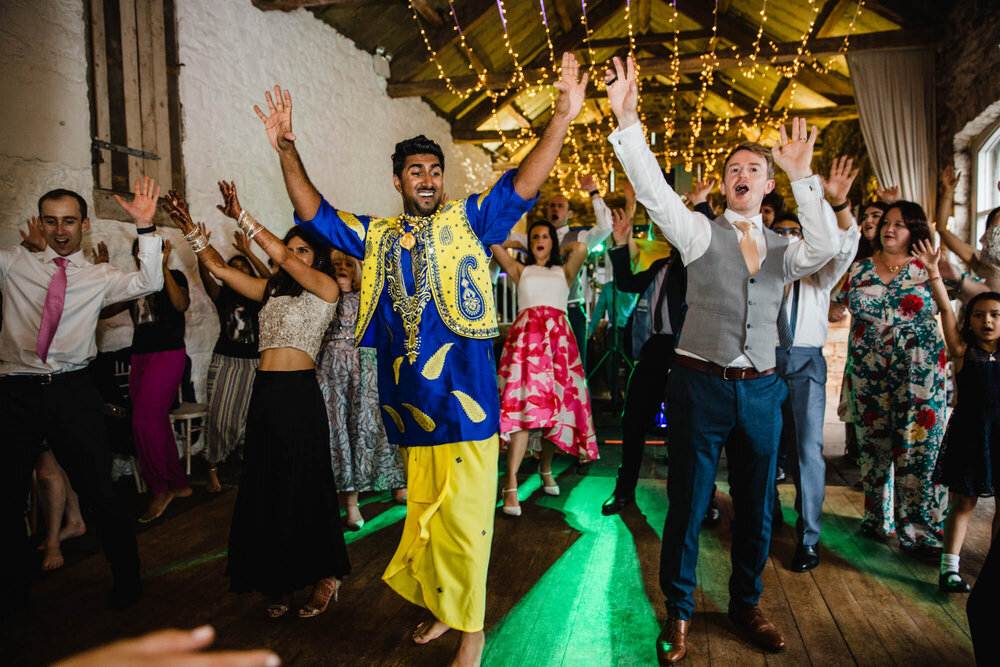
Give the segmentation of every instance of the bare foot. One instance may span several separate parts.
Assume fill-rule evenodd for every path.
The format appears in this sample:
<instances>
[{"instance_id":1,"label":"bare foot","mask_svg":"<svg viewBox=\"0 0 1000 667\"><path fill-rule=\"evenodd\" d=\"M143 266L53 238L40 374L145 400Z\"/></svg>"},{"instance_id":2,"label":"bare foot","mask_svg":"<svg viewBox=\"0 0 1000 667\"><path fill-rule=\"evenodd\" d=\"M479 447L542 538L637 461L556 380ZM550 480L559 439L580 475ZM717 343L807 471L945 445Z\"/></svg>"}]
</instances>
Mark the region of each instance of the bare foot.
<instances>
[{"instance_id":1,"label":"bare foot","mask_svg":"<svg viewBox=\"0 0 1000 667\"><path fill-rule=\"evenodd\" d=\"M58 538L60 542L65 540L83 535L86 531L86 524L81 520L78 522L68 523L62 527L59 533Z\"/></svg>"},{"instance_id":2,"label":"bare foot","mask_svg":"<svg viewBox=\"0 0 1000 667\"><path fill-rule=\"evenodd\" d=\"M42 562L41 569L44 571L51 571L62 567L64 563L64 559L61 553L60 547L57 543L55 546L50 546L46 545L44 548L45 554Z\"/></svg>"},{"instance_id":3,"label":"bare foot","mask_svg":"<svg viewBox=\"0 0 1000 667\"><path fill-rule=\"evenodd\" d=\"M419 624L412 634L413 642L419 645L424 645L438 638L452 628L434 617L433 619L425 621Z\"/></svg>"},{"instance_id":4,"label":"bare foot","mask_svg":"<svg viewBox=\"0 0 1000 667\"><path fill-rule=\"evenodd\" d=\"M177 498L183 498L191 496L193 492L192 488L189 486L181 489L176 489L172 490L173 496Z\"/></svg>"},{"instance_id":5,"label":"bare foot","mask_svg":"<svg viewBox=\"0 0 1000 667\"><path fill-rule=\"evenodd\" d=\"M161 516L174 497L174 492L170 491L155 494L147 510L139 519L139 523L148 523L153 521Z\"/></svg>"},{"instance_id":6,"label":"bare foot","mask_svg":"<svg viewBox=\"0 0 1000 667\"><path fill-rule=\"evenodd\" d=\"M222 487L217 475L217 468L210 467L208 471L209 479L206 489L209 493L215 493L220 492Z\"/></svg>"},{"instance_id":7,"label":"bare foot","mask_svg":"<svg viewBox=\"0 0 1000 667\"><path fill-rule=\"evenodd\" d=\"M450 665L457 667L479 667L481 662L482 653L485 645L485 636L483 631L471 633L462 633L462 637L456 654Z\"/></svg>"}]
</instances>

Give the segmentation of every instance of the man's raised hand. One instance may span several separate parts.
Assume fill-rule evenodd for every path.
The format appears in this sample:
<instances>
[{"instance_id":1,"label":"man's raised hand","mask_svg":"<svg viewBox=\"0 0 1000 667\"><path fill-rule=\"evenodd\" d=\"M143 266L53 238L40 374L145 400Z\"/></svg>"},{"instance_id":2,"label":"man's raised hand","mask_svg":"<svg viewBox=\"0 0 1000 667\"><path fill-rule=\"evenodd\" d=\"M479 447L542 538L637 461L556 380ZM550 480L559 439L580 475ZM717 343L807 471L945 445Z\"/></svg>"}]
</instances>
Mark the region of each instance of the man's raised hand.
<instances>
[{"instance_id":1,"label":"man's raised hand","mask_svg":"<svg viewBox=\"0 0 1000 667\"><path fill-rule=\"evenodd\" d=\"M612 209L612 217L613 221L612 234L616 245L627 245L632 234L632 217L626 213L623 209Z\"/></svg>"},{"instance_id":2,"label":"man's raised hand","mask_svg":"<svg viewBox=\"0 0 1000 667\"><path fill-rule=\"evenodd\" d=\"M716 185L716 179L706 179L698 181L694 181L692 185L692 192L685 191L684 194L692 205L695 205L706 202L708 195Z\"/></svg>"},{"instance_id":3,"label":"man's raised hand","mask_svg":"<svg viewBox=\"0 0 1000 667\"><path fill-rule=\"evenodd\" d=\"M141 180L137 178L134 185L134 196L132 202L127 202L117 194L113 195L118 204L132 217L138 229L153 226L153 221L160 193L160 188L153 179L145 177Z\"/></svg>"},{"instance_id":4,"label":"man's raised hand","mask_svg":"<svg viewBox=\"0 0 1000 667\"><path fill-rule=\"evenodd\" d=\"M827 200L834 206L839 206L845 202L852 185L859 172L858 168L853 168L853 159L846 156L842 156L833 160L829 177L822 180Z\"/></svg>"},{"instance_id":5,"label":"man's raised hand","mask_svg":"<svg viewBox=\"0 0 1000 667\"><path fill-rule=\"evenodd\" d=\"M793 182L812 175L811 164L815 142L818 136L818 128L814 125L810 132L805 118L793 118L791 124L792 131L790 140L784 125L780 126L780 138L773 146L772 151L774 162L784 170Z\"/></svg>"},{"instance_id":6,"label":"man's raised hand","mask_svg":"<svg viewBox=\"0 0 1000 667\"><path fill-rule=\"evenodd\" d=\"M554 85L561 92L555 103L554 115L562 115L571 121L579 115L586 98L586 89L589 78L589 74L585 71L580 78L578 63L574 54L568 51L563 54L560 76Z\"/></svg>"},{"instance_id":7,"label":"man's raised hand","mask_svg":"<svg viewBox=\"0 0 1000 667\"><path fill-rule=\"evenodd\" d=\"M93 264L110 263L109 252L107 246L102 240L92 251L92 255L91 260Z\"/></svg>"},{"instance_id":8,"label":"man's raised hand","mask_svg":"<svg viewBox=\"0 0 1000 667\"><path fill-rule=\"evenodd\" d=\"M582 174L578 176L578 188L583 191L589 193L598 190L598 186L592 174Z\"/></svg>"},{"instance_id":9,"label":"man's raised hand","mask_svg":"<svg viewBox=\"0 0 1000 667\"><path fill-rule=\"evenodd\" d=\"M291 149L296 138L292 132L291 115L292 105L290 91L281 89L277 84L274 88L274 99L269 91L265 93L268 112L266 116L258 105L254 105L254 110L263 123L269 140L273 148L280 153Z\"/></svg>"},{"instance_id":10,"label":"man's raised hand","mask_svg":"<svg viewBox=\"0 0 1000 667\"><path fill-rule=\"evenodd\" d=\"M605 84L610 106L618 121L619 127L623 129L639 122L638 107L638 89L635 72L635 61L630 55L624 68L619 57L613 57L613 69L607 69L605 77Z\"/></svg>"},{"instance_id":11,"label":"man's raised hand","mask_svg":"<svg viewBox=\"0 0 1000 667\"><path fill-rule=\"evenodd\" d=\"M41 252L45 250L47 246L47 242L45 238L41 221L39 217L33 216L27 220L28 231L18 230L23 240L22 245L32 252Z\"/></svg>"}]
</instances>

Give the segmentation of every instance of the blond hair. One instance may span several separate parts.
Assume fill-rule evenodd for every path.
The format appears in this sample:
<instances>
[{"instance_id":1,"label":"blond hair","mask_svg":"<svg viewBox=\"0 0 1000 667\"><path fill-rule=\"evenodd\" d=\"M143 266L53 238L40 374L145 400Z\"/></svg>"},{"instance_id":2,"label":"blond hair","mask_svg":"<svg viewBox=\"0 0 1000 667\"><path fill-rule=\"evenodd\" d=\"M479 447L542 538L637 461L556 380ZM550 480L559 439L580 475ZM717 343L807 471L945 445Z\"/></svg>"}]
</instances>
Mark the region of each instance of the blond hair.
<instances>
[{"instance_id":1,"label":"blond hair","mask_svg":"<svg viewBox=\"0 0 1000 667\"><path fill-rule=\"evenodd\" d=\"M334 248L330 250L330 256L331 264L335 264L342 258L352 264L354 269L354 273L352 277L352 286L354 290L360 290L362 274L362 264L360 260L337 249Z\"/></svg>"}]
</instances>

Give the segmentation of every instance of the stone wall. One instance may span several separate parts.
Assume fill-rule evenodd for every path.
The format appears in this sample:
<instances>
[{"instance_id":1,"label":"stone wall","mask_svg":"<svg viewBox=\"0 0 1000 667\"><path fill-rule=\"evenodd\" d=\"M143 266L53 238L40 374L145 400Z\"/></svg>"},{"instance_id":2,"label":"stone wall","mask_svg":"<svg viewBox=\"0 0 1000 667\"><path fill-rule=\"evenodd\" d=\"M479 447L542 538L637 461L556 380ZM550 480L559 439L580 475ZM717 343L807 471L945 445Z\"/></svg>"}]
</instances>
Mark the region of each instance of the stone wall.
<instances>
[{"instance_id":1,"label":"stone wall","mask_svg":"<svg viewBox=\"0 0 1000 667\"><path fill-rule=\"evenodd\" d=\"M186 192L195 218L207 222L217 246L228 257L233 226L214 207L220 200L216 180L236 180L242 204L279 235L292 225L292 211L284 190L277 159L252 108L264 102L264 92L277 83L293 91L293 121L303 159L315 184L336 206L361 213L392 214L399 211L399 196L392 187L390 156L396 142L422 132L441 144L446 154L446 189L453 197L488 186L495 177L485 154L476 147L453 144L448 124L418 99L391 100L385 93L385 81L374 72L371 57L306 11L261 13L248 1L176 0L180 70L179 85ZM34 211L38 195L55 187L69 187L92 201L93 179L90 163L90 111L88 94L86 21L83 0L5 0L0 6L0 34L6 47L0 58L0 85L12 95L0 109L0 122L7 130L0 151L0 246L20 242L17 230ZM218 330L213 308L201 288L193 255L173 228L160 231L176 243L170 266L184 270L191 285L192 304L187 316L187 348L193 360L199 397L204 398L204 377ZM109 245L113 263L124 270L134 267L128 251L135 232L131 224L93 219L93 229L84 239L85 250L103 240ZM109 348L129 344L131 327L126 319L101 338Z\"/></svg>"},{"instance_id":2,"label":"stone wall","mask_svg":"<svg viewBox=\"0 0 1000 667\"><path fill-rule=\"evenodd\" d=\"M954 159L957 168L963 172L955 197L956 233L969 239L968 210L971 163L967 154L960 153L967 148L968 141L1000 118L1000 39L1000 11L995 0L964 0L953 3L937 54L936 73L938 129L938 158L941 166Z\"/></svg>"}]
</instances>

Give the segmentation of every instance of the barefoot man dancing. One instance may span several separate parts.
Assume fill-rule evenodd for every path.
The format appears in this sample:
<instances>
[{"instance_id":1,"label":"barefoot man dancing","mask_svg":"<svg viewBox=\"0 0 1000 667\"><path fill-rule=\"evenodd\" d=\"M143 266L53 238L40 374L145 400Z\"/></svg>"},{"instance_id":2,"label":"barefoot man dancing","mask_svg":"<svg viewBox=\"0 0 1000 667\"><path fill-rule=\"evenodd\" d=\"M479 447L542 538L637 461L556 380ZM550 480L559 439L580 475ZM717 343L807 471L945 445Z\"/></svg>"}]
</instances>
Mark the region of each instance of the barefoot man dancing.
<instances>
[{"instance_id":1,"label":"barefoot man dancing","mask_svg":"<svg viewBox=\"0 0 1000 667\"><path fill-rule=\"evenodd\" d=\"M588 76L580 77L575 56L566 53L555 86L560 90L553 115L540 140L516 170L507 172L486 192L443 203L444 156L439 146L422 135L398 143L392 158L394 187L401 194L403 214L391 219L337 211L310 182L295 146L289 92L276 87L274 99L266 93L268 113L254 107L278 156L297 222L351 256L364 260L360 302L355 334L358 345L377 348L380 401L389 441L407 447L408 509L400 544L382 579L404 598L429 610L432 617L417 627L412 641L425 645L453 627L463 633L454 665L478 665L483 651L486 580L494 520L498 449L499 401L491 338L498 334L489 270L488 246L502 243L517 220L530 209L554 165L570 125L583 105Z\"/></svg>"}]
</instances>

